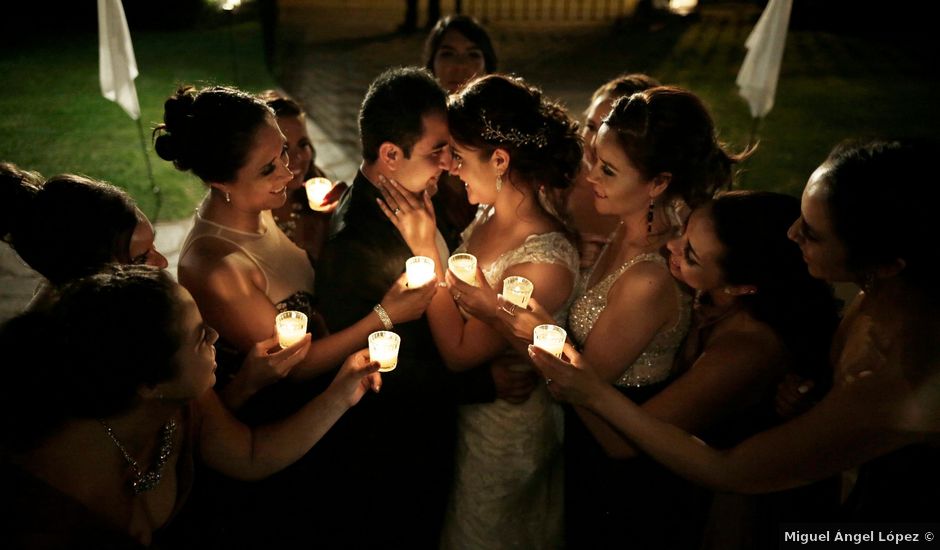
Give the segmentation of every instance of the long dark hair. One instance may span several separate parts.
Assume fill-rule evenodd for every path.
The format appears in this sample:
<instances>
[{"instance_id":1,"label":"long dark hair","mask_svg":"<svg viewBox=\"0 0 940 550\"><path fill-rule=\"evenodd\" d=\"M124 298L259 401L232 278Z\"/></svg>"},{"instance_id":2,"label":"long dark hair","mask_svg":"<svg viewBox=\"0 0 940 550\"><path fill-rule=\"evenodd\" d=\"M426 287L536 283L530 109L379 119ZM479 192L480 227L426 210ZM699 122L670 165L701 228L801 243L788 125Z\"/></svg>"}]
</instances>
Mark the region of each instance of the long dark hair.
<instances>
[{"instance_id":1,"label":"long dark hair","mask_svg":"<svg viewBox=\"0 0 940 550\"><path fill-rule=\"evenodd\" d=\"M737 300L754 318L768 325L778 334L792 357L794 368L800 375L825 382L829 379L828 355L832 337L839 320L840 303L834 296L832 287L825 282L810 276L798 245L787 237L787 229L800 215L800 201L794 197L777 193L758 191L734 191L720 194L706 205L717 237L725 251L718 262L723 272L725 283L732 285L754 285L757 289L756 293L739 296Z\"/></svg>"},{"instance_id":2,"label":"long dark hair","mask_svg":"<svg viewBox=\"0 0 940 550\"><path fill-rule=\"evenodd\" d=\"M906 264L899 275L933 298L939 297L937 281L936 210L940 201L938 185L931 179L939 152L936 141L918 140L893 141L876 140L867 142L847 141L836 146L822 166L824 170L823 180L827 188L826 201L834 232L845 246L849 271L861 277L869 270L901 260Z\"/></svg>"},{"instance_id":3,"label":"long dark hair","mask_svg":"<svg viewBox=\"0 0 940 550\"><path fill-rule=\"evenodd\" d=\"M497 57L488 33L476 19L466 15L449 15L439 20L430 32L424 46L424 67L433 74L434 59L445 34L450 30L456 31L480 48L484 58L484 66L486 74L496 72L498 64Z\"/></svg>"},{"instance_id":4,"label":"long dark hair","mask_svg":"<svg viewBox=\"0 0 940 550\"><path fill-rule=\"evenodd\" d=\"M27 449L39 443L70 418L101 418L125 412L136 404L140 386L153 386L174 376L177 369L174 358L181 345L180 302L176 294L179 287L166 271L150 266L114 266L106 272L76 280L62 288L58 300L47 308L23 313L0 326L0 348L10 355L0 395L3 447L13 449Z\"/></svg>"}]
</instances>

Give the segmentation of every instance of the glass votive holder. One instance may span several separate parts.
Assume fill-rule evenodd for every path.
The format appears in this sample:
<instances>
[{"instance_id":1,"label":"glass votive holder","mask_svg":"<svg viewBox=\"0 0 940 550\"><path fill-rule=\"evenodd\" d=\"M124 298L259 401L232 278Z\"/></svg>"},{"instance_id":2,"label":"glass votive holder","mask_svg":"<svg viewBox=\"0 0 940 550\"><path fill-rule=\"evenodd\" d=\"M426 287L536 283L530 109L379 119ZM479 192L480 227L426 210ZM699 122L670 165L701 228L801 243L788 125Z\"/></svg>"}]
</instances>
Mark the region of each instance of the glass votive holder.
<instances>
[{"instance_id":1,"label":"glass votive holder","mask_svg":"<svg viewBox=\"0 0 940 550\"><path fill-rule=\"evenodd\" d=\"M286 348L303 338L306 333L308 320L307 316L302 312L290 310L282 312L276 316L276 327L279 344L281 348Z\"/></svg>"},{"instance_id":2,"label":"glass votive holder","mask_svg":"<svg viewBox=\"0 0 940 550\"><path fill-rule=\"evenodd\" d=\"M559 326L548 324L544 324L535 327L533 333L533 344L560 358L562 356L564 344L566 340L566 331Z\"/></svg>"},{"instance_id":3,"label":"glass votive holder","mask_svg":"<svg viewBox=\"0 0 940 550\"><path fill-rule=\"evenodd\" d=\"M471 254L465 253L459 253L451 256L448 260L448 268L461 280L472 285L477 286L476 277L477 261L476 257Z\"/></svg>"},{"instance_id":4,"label":"glass votive holder","mask_svg":"<svg viewBox=\"0 0 940 550\"><path fill-rule=\"evenodd\" d=\"M329 208L323 204L325 197L332 189L334 184L328 178L320 177L315 177L308 180L304 183L309 205L312 210L321 212Z\"/></svg>"},{"instance_id":5,"label":"glass votive holder","mask_svg":"<svg viewBox=\"0 0 940 550\"><path fill-rule=\"evenodd\" d=\"M368 338L369 353L371 361L375 361L379 363L379 372L388 372L394 370L397 365L400 342L400 336L394 332L388 331L378 331L370 334Z\"/></svg>"},{"instance_id":6,"label":"glass votive holder","mask_svg":"<svg viewBox=\"0 0 940 550\"><path fill-rule=\"evenodd\" d=\"M424 285L435 277L435 263L433 259L423 256L415 256L410 258L406 262L406 277L408 286L412 288L419 287Z\"/></svg>"},{"instance_id":7,"label":"glass votive holder","mask_svg":"<svg viewBox=\"0 0 940 550\"><path fill-rule=\"evenodd\" d=\"M513 304L522 308L526 308L529 300L534 290L534 286L532 282L525 277L517 276L511 276L504 279L503 284L503 290L502 294L505 299Z\"/></svg>"}]
</instances>

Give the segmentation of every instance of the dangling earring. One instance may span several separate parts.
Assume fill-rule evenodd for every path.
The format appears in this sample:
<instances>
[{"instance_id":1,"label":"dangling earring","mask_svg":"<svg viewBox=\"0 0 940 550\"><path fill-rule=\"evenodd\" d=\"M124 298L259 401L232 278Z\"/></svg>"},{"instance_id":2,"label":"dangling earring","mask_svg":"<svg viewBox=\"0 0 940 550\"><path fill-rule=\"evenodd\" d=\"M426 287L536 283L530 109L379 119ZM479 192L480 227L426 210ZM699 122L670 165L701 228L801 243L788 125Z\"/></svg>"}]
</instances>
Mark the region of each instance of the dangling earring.
<instances>
[{"instance_id":1,"label":"dangling earring","mask_svg":"<svg viewBox=\"0 0 940 550\"><path fill-rule=\"evenodd\" d=\"M224 195L226 203L230 203L231 201L229 192L225 191L227 192L224 192Z\"/></svg>"},{"instance_id":2,"label":"dangling earring","mask_svg":"<svg viewBox=\"0 0 940 550\"><path fill-rule=\"evenodd\" d=\"M501 175L497 174L496 181L496 188L498 194L501 191L502 183Z\"/></svg>"},{"instance_id":3,"label":"dangling earring","mask_svg":"<svg viewBox=\"0 0 940 550\"><path fill-rule=\"evenodd\" d=\"M651 199L648 210L646 219L647 223L647 230L648 234L652 232L652 226L653 222L655 201Z\"/></svg>"}]
</instances>

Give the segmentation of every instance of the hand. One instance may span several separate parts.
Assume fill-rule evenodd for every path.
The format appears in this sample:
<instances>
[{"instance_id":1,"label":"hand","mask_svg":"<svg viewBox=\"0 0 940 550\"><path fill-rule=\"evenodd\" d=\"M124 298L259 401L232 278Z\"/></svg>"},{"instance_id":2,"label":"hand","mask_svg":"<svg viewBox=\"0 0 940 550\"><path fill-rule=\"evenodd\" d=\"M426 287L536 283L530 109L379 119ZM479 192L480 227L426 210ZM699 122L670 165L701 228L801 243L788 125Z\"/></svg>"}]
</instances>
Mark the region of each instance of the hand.
<instances>
[{"instance_id":1,"label":"hand","mask_svg":"<svg viewBox=\"0 0 940 550\"><path fill-rule=\"evenodd\" d=\"M528 342L532 341L534 327L543 324L557 324L557 322L534 298L530 298L527 308L521 308L506 300L502 295L498 295L498 319L509 327L514 336Z\"/></svg>"},{"instance_id":2,"label":"hand","mask_svg":"<svg viewBox=\"0 0 940 550\"><path fill-rule=\"evenodd\" d=\"M345 192L348 186L345 182L342 181L336 182L329 192L325 195L319 208L317 211L323 214L330 214L336 210L340 203L340 199Z\"/></svg>"},{"instance_id":3,"label":"hand","mask_svg":"<svg viewBox=\"0 0 940 550\"><path fill-rule=\"evenodd\" d=\"M346 402L351 407L357 404L367 390L371 389L377 393L381 385L381 376L378 372L379 363L369 359L368 349L363 349L347 357L327 391L337 392Z\"/></svg>"},{"instance_id":4,"label":"hand","mask_svg":"<svg viewBox=\"0 0 940 550\"><path fill-rule=\"evenodd\" d=\"M608 384L597 376L570 343L565 343L563 355L571 362L567 362L540 348L533 345L528 346L529 355L533 363L543 376L550 392L555 398L576 405L587 406L593 397L599 393Z\"/></svg>"},{"instance_id":5,"label":"hand","mask_svg":"<svg viewBox=\"0 0 940 550\"><path fill-rule=\"evenodd\" d=\"M536 371L527 366L519 370L518 358L512 363L496 361L491 364L490 371L493 379L497 397L513 404L521 404L527 400L540 378Z\"/></svg>"},{"instance_id":6,"label":"hand","mask_svg":"<svg viewBox=\"0 0 940 550\"><path fill-rule=\"evenodd\" d=\"M394 324L404 323L421 317L431 302L438 288L436 276L421 287L411 288L407 286L407 275L403 273L386 293L380 302Z\"/></svg>"},{"instance_id":7,"label":"hand","mask_svg":"<svg viewBox=\"0 0 940 550\"><path fill-rule=\"evenodd\" d=\"M810 379L805 379L793 373L787 373L777 388L775 399L775 410L778 416L783 419L788 419L803 413L815 404L815 400L811 394L815 382Z\"/></svg>"},{"instance_id":8,"label":"hand","mask_svg":"<svg viewBox=\"0 0 940 550\"><path fill-rule=\"evenodd\" d=\"M470 315L488 324L497 324L498 305L497 294L489 285L478 264L477 268L476 279L479 286L469 284L460 279L448 269L445 275L448 288L456 304Z\"/></svg>"},{"instance_id":9,"label":"hand","mask_svg":"<svg viewBox=\"0 0 940 550\"><path fill-rule=\"evenodd\" d=\"M309 350L311 341L311 334L307 333L297 342L286 348L280 349L277 335L255 344L248 352L236 377L245 377L239 382L244 385L245 391L252 395L261 389L287 376L290 372L306 355Z\"/></svg>"},{"instance_id":10,"label":"hand","mask_svg":"<svg viewBox=\"0 0 940 550\"><path fill-rule=\"evenodd\" d=\"M380 175L378 185L384 199L377 199L378 205L386 216L399 231L406 243L414 254L434 257L438 255L428 251L436 251L436 244L435 239L437 232L436 222L433 206L429 195L425 190L419 199L396 182Z\"/></svg>"},{"instance_id":11,"label":"hand","mask_svg":"<svg viewBox=\"0 0 940 550\"><path fill-rule=\"evenodd\" d=\"M597 235L584 234L579 244L580 267L582 270L590 267L596 262L601 251L608 242L608 238Z\"/></svg>"}]
</instances>

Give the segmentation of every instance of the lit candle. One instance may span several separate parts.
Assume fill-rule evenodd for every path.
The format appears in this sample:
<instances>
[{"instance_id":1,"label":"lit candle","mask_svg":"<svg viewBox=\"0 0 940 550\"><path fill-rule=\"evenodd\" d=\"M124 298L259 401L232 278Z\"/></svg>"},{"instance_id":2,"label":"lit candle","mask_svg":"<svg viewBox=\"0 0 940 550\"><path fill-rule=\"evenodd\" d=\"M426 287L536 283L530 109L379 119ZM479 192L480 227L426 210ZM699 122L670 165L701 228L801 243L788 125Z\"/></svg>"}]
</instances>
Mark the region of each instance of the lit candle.
<instances>
[{"instance_id":1,"label":"lit candle","mask_svg":"<svg viewBox=\"0 0 940 550\"><path fill-rule=\"evenodd\" d=\"M431 280L435 277L435 262L430 258L423 256L410 257L406 262L406 273L407 283L409 287L413 288L422 286Z\"/></svg>"},{"instance_id":2,"label":"lit candle","mask_svg":"<svg viewBox=\"0 0 940 550\"><path fill-rule=\"evenodd\" d=\"M533 283L525 277L517 276L511 276L504 279L503 284L503 298L521 308L526 308L530 298L534 289Z\"/></svg>"},{"instance_id":3,"label":"lit candle","mask_svg":"<svg viewBox=\"0 0 940 550\"><path fill-rule=\"evenodd\" d=\"M448 267L458 278L467 283L472 285L477 286L476 278L477 258L471 254L463 253L451 255L448 261Z\"/></svg>"},{"instance_id":4,"label":"lit candle","mask_svg":"<svg viewBox=\"0 0 940 550\"><path fill-rule=\"evenodd\" d=\"M558 326L549 324L535 326L533 333L533 344L560 358L563 352L563 348L566 338L566 331Z\"/></svg>"},{"instance_id":5,"label":"lit candle","mask_svg":"<svg viewBox=\"0 0 940 550\"><path fill-rule=\"evenodd\" d=\"M395 369L397 365L398 355L400 344L400 336L394 332L386 331L378 331L370 334L368 338L369 352L370 360L378 362L380 365L379 372L388 372Z\"/></svg>"},{"instance_id":6,"label":"lit candle","mask_svg":"<svg viewBox=\"0 0 940 550\"><path fill-rule=\"evenodd\" d=\"M276 327L279 345L283 348L288 347L303 338L306 333L308 319L304 313L297 311L286 311L277 315L276 320Z\"/></svg>"},{"instance_id":7,"label":"lit candle","mask_svg":"<svg viewBox=\"0 0 940 550\"><path fill-rule=\"evenodd\" d=\"M324 199L333 187L333 183L328 178L320 177L315 177L306 181L304 184L310 208L315 211L323 211L327 209L323 204Z\"/></svg>"}]
</instances>

